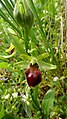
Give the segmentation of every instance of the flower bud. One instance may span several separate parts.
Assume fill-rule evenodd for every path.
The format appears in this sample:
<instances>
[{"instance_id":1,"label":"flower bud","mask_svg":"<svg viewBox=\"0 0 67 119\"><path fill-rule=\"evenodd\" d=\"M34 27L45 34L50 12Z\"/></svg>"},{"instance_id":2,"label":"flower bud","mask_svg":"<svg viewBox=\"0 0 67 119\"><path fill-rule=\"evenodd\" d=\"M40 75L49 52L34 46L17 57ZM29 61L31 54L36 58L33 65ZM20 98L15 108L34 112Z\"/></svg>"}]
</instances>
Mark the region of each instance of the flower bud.
<instances>
[{"instance_id":1,"label":"flower bud","mask_svg":"<svg viewBox=\"0 0 67 119\"><path fill-rule=\"evenodd\" d=\"M33 24L34 16L32 11L27 4L28 3L24 0L23 1L21 0L17 0L17 1L14 8L14 12L13 13L16 20L21 27L25 28L29 28L30 29L31 28Z\"/></svg>"}]
</instances>

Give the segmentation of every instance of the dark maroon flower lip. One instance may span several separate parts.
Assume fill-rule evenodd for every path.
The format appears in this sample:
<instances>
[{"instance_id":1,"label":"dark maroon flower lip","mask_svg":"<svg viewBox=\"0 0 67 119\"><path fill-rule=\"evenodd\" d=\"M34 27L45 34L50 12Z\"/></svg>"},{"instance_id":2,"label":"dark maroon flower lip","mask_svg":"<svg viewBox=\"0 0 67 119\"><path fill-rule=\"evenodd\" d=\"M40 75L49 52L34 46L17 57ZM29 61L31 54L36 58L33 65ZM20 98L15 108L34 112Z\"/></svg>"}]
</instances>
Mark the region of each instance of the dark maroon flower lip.
<instances>
[{"instance_id":1,"label":"dark maroon flower lip","mask_svg":"<svg viewBox=\"0 0 67 119\"><path fill-rule=\"evenodd\" d=\"M14 52L14 48L8 53L11 54Z\"/></svg>"},{"instance_id":2,"label":"dark maroon flower lip","mask_svg":"<svg viewBox=\"0 0 67 119\"><path fill-rule=\"evenodd\" d=\"M28 85L34 87L39 84L42 80L42 73L40 72L41 71L36 68L38 67L32 67L28 68L25 72Z\"/></svg>"}]
</instances>

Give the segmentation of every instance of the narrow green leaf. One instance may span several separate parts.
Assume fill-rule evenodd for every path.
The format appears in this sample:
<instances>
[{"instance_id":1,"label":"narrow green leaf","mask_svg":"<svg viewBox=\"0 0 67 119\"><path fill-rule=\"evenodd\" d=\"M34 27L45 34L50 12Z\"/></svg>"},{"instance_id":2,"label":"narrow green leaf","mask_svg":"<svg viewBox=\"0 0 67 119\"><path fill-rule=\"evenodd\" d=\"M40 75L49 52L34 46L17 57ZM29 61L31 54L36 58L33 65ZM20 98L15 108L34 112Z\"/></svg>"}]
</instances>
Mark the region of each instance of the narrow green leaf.
<instances>
[{"instance_id":1,"label":"narrow green leaf","mask_svg":"<svg viewBox=\"0 0 67 119\"><path fill-rule=\"evenodd\" d=\"M12 13L13 10L12 10L7 6L6 6L4 2L0 1L3 7L10 13ZM9 11L10 9L11 11Z\"/></svg>"},{"instance_id":2,"label":"narrow green leaf","mask_svg":"<svg viewBox=\"0 0 67 119\"><path fill-rule=\"evenodd\" d=\"M51 98L54 98L55 93L54 89L49 89L46 93L44 97L44 100Z\"/></svg>"},{"instance_id":3,"label":"narrow green leaf","mask_svg":"<svg viewBox=\"0 0 67 119\"><path fill-rule=\"evenodd\" d=\"M30 32L30 36L32 40L30 40L36 44L38 43L38 42L34 29L31 29Z\"/></svg>"},{"instance_id":4,"label":"narrow green leaf","mask_svg":"<svg viewBox=\"0 0 67 119\"><path fill-rule=\"evenodd\" d=\"M43 59L44 58L48 57L49 55L49 53L44 53L42 54L38 56L37 55L37 59L38 61Z\"/></svg>"},{"instance_id":5,"label":"narrow green leaf","mask_svg":"<svg viewBox=\"0 0 67 119\"><path fill-rule=\"evenodd\" d=\"M11 3L14 8L14 2L11 0L10 1Z\"/></svg>"},{"instance_id":6,"label":"narrow green leaf","mask_svg":"<svg viewBox=\"0 0 67 119\"><path fill-rule=\"evenodd\" d=\"M5 3L5 4L9 9L12 13L13 9L13 7L10 3L9 0L0 0L2 1L0 2L4 1L2 2Z\"/></svg>"},{"instance_id":7,"label":"narrow green leaf","mask_svg":"<svg viewBox=\"0 0 67 119\"><path fill-rule=\"evenodd\" d=\"M11 36L12 40L13 38L12 42L15 47L18 51L19 52L21 53L19 54L25 54L26 53L24 47L23 49L23 44L21 44L17 38L18 37L15 37Z\"/></svg>"},{"instance_id":8,"label":"narrow green leaf","mask_svg":"<svg viewBox=\"0 0 67 119\"><path fill-rule=\"evenodd\" d=\"M42 106L44 113L46 116L47 118L49 116L51 108L53 105L53 103L55 99L55 93L54 89L49 89L45 95L42 101Z\"/></svg>"},{"instance_id":9,"label":"narrow green leaf","mask_svg":"<svg viewBox=\"0 0 67 119\"><path fill-rule=\"evenodd\" d=\"M41 37L45 40L43 40L47 50L48 50L49 45L46 39L46 33L43 29L42 24L39 17L36 9L33 1L31 0L29 0L33 10L35 15L36 15L36 16L40 30L41 35L43 36Z\"/></svg>"},{"instance_id":10,"label":"narrow green leaf","mask_svg":"<svg viewBox=\"0 0 67 119\"><path fill-rule=\"evenodd\" d=\"M56 69L56 65L55 65L48 63L47 63L43 61L39 61L38 64L39 62L39 66L41 70L49 70Z\"/></svg>"},{"instance_id":11,"label":"narrow green leaf","mask_svg":"<svg viewBox=\"0 0 67 119\"><path fill-rule=\"evenodd\" d=\"M26 54L22 54L21 53L20 58L24 58L30 60L32 59L31 56L30 56Z\"/></svg>"},{"instance_id":12,"label":"narrow green leaf","mask_svg":"<svg viewBox=\"0 0 67 119\"><path fill-rule=\"evenodd\" d=\"M24 70L25 68L26 70L29 64L29 61L27 60L28 61L24 60L16 63L14 63L14 67L15 66L19 65L17 66L21 68Z\"/></svg>"},{"instance_id":13,"label":"narrow green leaf","mask_svg":"<svg viewBox=\"0 0 67 119\"><path fill-rule=\"evenodd\" d=\"M0 119L2 119L4 115L4 106L2 105L0 105Z\"/></svg>"},{"instance_id":14,"label":"narrow green leaf","mask_svg":"<svg viewBox=\"0 0 67 119\"><path fill-rule=\"evenodd\" d=\"M0 9L0 15L5 21L11 25L14 30L16 30L21 36L21 33L11 21L5 16L4 12Z\"/></svg>"},{"instance_id":15,"label":"narrow green leaf","mask_svg":"<svg viewBox=\"0 0 67 119\"><path fill-rule=\"evenodd\" d=\"M2 7L3 6L7 12L17 25L18 25L18 24L14 18L13 15L13 8L12 10L9 6L10 3L6 5L5 6L6 2L4 4L1 0Z\"/></svg>"}]
</instances>

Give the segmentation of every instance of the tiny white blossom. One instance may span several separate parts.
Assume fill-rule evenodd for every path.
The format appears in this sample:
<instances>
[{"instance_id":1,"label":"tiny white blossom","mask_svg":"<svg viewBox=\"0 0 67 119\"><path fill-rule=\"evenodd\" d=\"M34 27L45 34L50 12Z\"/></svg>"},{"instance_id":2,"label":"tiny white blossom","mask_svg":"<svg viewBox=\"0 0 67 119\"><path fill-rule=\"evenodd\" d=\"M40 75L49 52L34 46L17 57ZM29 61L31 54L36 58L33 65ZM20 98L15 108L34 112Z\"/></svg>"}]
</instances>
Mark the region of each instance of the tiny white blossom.
<instances>
[{"instance_id":1,"label":"tiny white blossom","mask_svg":"<svg viewBox=\"0 0 67 119\"><path fill-rule=\"evenodd\" d=\"M58 79L58 77L55 77L54 76L53 81L57 81Z\"/></svg>"}]
</instances>

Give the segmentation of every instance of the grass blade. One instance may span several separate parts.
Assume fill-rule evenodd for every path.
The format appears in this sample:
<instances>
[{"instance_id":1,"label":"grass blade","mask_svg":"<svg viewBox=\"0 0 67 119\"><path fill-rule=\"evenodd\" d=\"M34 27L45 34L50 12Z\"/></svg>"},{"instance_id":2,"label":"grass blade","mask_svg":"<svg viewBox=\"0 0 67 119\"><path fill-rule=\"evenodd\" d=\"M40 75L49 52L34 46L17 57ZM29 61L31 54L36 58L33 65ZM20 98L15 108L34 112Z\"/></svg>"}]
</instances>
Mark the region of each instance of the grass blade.
<instances>
[{"instance_id":1,"label":"grass blade","mask_svg":"<svg viewBox=\"0 0 67 119\"><path fill-rule=\"evenodd\" d=\"M11 21L5 16L4 12L0 9L0 15L5 21L11 25L13 29L17 31L20 35L21 37L21 32L17 29L13 23L11 23Z\"/></svg>"},{"instance_id":2,"label":"grass blade","mask_svg":"<svg viewBox=\"0 0 67 119\"><path fill-rule=\"evenodd\" d=\"M18 24L14 18L13 15L13 9L9 9L11 8L6 5L4 5L6 4L1 1L2 6L4 7L7 12L11 17L17 25L18 25ZM9 5L9 4L8 3L8 5Z\"/></svg>"}]
</instances>

